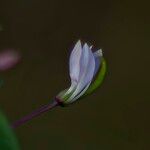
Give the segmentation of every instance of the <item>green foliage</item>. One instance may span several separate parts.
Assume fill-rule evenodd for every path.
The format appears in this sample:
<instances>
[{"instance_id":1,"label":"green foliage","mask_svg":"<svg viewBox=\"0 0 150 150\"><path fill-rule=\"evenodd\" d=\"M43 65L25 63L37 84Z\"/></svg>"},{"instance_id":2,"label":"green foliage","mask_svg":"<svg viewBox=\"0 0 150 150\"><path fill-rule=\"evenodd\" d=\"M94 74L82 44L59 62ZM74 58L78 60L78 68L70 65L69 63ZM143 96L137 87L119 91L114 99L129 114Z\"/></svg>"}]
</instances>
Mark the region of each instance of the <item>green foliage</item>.
<instances>
[{"instance_id":1,"label":"green foliage","mask_svg":"<svg viewBox=\"0 0 150 150\"><path fill-rule=\"evenodd\" d=\"M19 150L18 144L13 132L10 126L9 125L7 120L1 112L0 115L0 150Z\"/></svg>"},{"instance_id":2,"label":"green foliage","mask_svg":"<svg viewBox=\"0 0 150 150\"><path fill-rule=\"evenodd\" d=\"M0 88L3 86L4 82L1 78L0 81Z\"/></svg>"}]
</instances>

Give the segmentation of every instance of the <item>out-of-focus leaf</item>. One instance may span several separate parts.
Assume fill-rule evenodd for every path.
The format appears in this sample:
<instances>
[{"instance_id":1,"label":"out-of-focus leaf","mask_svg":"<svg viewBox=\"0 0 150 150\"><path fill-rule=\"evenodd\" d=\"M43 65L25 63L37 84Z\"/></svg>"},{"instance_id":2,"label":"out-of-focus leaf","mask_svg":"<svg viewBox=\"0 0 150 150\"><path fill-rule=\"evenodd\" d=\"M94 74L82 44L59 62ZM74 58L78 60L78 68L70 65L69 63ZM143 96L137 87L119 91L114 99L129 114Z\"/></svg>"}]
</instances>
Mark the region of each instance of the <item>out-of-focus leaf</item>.
<instances>
[{"instance_id":1,"label":"out-of-focus leaf","mask_svg":"<svg viewBox=\"0 0 150 150\"><path fill-rule=\"evenodd\" d=\"M0 150L19 150L19 148L18 143L14 134L10 126L9 125L8 121L7 120L1 112L0 115Z\"/></svg>"},{"instance_id":2,"label":"out-of-focus leaf","mask_svg":"<svg viewBox=\"0 0 150 150\"><path fill-rule=\"evenodd\" d=\"M0 88L3 86L4 82L4 80L2 79L0 79Z\"/></svg>"}]
</instances>

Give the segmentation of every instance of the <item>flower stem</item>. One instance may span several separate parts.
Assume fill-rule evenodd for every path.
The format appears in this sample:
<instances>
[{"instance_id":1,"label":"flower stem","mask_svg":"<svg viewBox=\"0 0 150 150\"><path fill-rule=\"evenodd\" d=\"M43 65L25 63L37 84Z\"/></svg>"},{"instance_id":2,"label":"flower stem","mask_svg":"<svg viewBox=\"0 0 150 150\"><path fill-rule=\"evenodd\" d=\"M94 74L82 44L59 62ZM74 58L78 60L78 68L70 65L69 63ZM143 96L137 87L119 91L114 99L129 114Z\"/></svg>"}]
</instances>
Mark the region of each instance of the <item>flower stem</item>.
<instances>
[{"instance_id":1,"label":"flower stem","mask_svg":"<svg viewBox=\"0 0 150 150\"><path fill-rule=\"evenodd\" d=\"M18 120L11 125L12 128L16 128L23 124L24 124L30 120L44 113L45 112L46 112L52 109L53 108L54 108L60 104L55 100L53 102L42 107L36 110L30 114Z\"/></svg>"}]
</instances>

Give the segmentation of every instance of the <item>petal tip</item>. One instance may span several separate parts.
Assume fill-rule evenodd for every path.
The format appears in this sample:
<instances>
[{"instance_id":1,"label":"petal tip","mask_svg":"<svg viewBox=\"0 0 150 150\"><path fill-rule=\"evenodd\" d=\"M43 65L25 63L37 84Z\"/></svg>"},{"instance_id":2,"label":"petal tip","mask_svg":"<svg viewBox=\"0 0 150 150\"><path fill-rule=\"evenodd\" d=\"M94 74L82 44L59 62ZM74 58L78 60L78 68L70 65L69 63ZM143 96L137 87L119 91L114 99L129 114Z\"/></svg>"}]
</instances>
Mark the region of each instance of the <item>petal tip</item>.
<instances>
[{"instance_id":1,"label":"petal tip","mask_svg":"<svg viewBox=\"0 0 150 150\"><path fill-rule=\"evenodd\" d=\"M102 49L100 49L95 52L96 56L98 56L102 57L103 56L103 52Z\"/></svg>"},{"instance_id":2,"label":"petal tip","mask_svg":"<svg viewBox=\"0 0 150 150\"><path fill-rule=\"evenodd\" d=\"M89 47L87 43L86 42L83 46L83 48L88 49L89 49Z\"/></svg>"},{"instance_id":3,"label":"petal tip","mask_svg":"<svg viewBox=\"0 0 150 150\"><path fill-rule=\"evenodd\" d=\"M90 48L91 50L93 47L93 45L91 45Z\"/></svg>"},{"instance_id":4,"label":"petal tip","mask_svg":"<svg viewBox=\"0 0 150 150\"><path fill-rule=\"evenodd\" d=\"M76 44L81 44L81 40L79 39Z\"/></svg>"}]
</instances>

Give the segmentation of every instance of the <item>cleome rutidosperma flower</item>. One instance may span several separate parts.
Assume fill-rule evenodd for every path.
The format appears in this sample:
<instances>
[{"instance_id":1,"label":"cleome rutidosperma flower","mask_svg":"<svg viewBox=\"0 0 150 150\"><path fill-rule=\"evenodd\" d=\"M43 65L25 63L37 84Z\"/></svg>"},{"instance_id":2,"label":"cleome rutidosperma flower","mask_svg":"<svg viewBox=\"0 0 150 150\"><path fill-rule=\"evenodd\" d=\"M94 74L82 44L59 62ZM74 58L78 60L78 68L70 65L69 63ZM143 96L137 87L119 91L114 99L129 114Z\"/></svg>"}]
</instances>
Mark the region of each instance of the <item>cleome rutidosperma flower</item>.
<instances>
[{"instance_id":1,"label":"cleome rutidosperma flower","mask_svg":"<svg viewBox=\"0 0 150 150\"><path fill-rule=\"evenodd\" d=\"M64 90L57 95L54 99L52 103L46 105L26 116L17 121L12 124L12 128L15 128L25 123L35 117L57 106L67 106L73 103L87 95L93 93L95 89L97 89L101 84L105 76L106 72L106 63L102 53L102 50L100 49L94 52L92 52L92 46L89 46L86 42L82 47L80 39L75 45L71 53L69 61L69 68L71 83L70 87Z\"/></svg>"},{"instance_id":2,"label":"cleome rutidosperma flower","mask_svg":"<svg viewBox=\"0 0 150 150\"><path fill-rule=\"evenodd\" d=\"M89 94L89 90L93 84L95 80L94 78L97 74L100 68L102 61L104 61L103 58L102 50L100 49L94 52L92 52L92 46L88 46L88 45L86 42L82 47L80 39L76 44L74 48L71 53L69 63L69 67L71 82L71 86L60 93L56 96L56 100L62 104L62 106L67 106L65 105L71 104L80 98L82 98L85 94ZM93 89L90 93L94 90L95 89ZM95 84L95 88L97 88L96 86Z\"/></svg>"}]
</instances>

